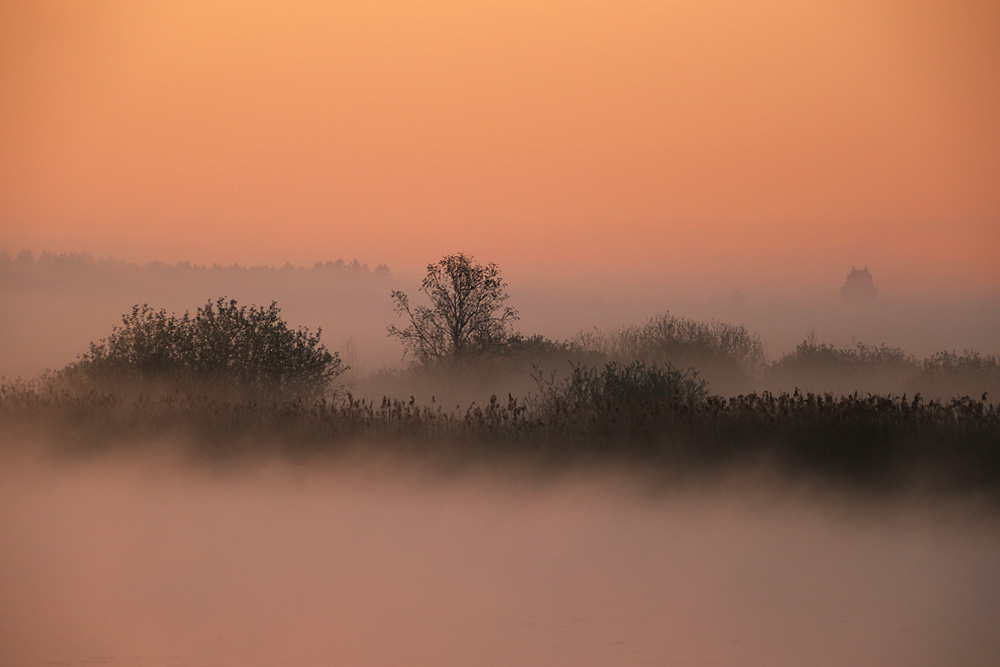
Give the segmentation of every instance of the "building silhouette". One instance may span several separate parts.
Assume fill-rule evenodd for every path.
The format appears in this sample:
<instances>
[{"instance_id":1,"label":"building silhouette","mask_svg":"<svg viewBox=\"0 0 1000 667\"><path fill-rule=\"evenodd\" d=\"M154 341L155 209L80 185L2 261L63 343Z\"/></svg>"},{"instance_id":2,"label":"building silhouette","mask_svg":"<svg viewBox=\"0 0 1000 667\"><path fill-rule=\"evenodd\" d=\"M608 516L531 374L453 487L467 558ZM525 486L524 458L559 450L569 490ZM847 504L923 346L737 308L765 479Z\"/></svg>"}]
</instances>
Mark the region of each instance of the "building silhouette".
<instances>
[{"instance_id":1,"label":"building silhouette","mask_svg":"<svg viewBox=\"0 0 1000 667\"><path fill-rule=\"evenodd\" d=\"M857 270L854 266L848 275L845 284L841 289L842 300L853 302L867 302L874 301L877 296L877 289L874 284L872 275L866 266L863 270Z\"/></svg>"}]
</instances>

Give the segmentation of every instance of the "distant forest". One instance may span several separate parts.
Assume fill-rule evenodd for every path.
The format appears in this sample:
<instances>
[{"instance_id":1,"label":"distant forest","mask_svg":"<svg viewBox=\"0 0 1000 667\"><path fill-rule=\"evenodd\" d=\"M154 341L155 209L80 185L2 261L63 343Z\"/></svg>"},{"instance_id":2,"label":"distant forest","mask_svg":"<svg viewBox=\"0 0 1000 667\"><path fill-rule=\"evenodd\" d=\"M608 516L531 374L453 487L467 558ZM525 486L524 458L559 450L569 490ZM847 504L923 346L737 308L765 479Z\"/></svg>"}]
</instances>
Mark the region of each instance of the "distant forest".
<instances>
[{"instance_id":1,"label":"distant forest","mask_svg":"<svg viewBox=\"0 0 1000 667\"><path fill-rule=\"evenodd\" d=\"M319 277L325 280L333 277L356 278L386 278L390 276L389 267L383 264L373 269L356 259L347 262L343 259L316 263L309 267L297 266L287 263L280 267L261 265L244 266L237 264L225 265L214 264L210 266L183 262L172 264L156 261L143 264L107 258L96 258L87 253L56 253L44 251L36 255L31 250L23 250L13 256L6 250L0 250L0 284L23 286L48 286L63 281L98 283L144 278L180 280L211 280L213 276L223 277L228 281L260 276L273 280L276 276L303 278Z\"/></svg>"}]
</instances>

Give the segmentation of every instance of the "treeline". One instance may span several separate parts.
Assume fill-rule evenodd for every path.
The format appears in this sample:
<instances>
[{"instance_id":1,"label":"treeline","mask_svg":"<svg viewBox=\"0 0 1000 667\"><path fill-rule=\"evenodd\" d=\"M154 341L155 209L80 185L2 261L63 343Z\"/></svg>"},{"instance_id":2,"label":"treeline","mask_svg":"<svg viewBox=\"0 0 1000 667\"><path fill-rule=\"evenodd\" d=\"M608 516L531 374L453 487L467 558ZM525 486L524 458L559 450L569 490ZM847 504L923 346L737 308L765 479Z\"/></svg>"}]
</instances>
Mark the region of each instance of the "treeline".
<instances>
[{"instance_id":1,"label":"treeline","mask_svg":"<svg viewBox=\"0 0 1000 667\"><path fill-rule=\"evenodd\" d=\"M231 281L241 281L247 278L304 277L316 276L325 279L333 277L366 277L385 278L390 276L389 268L383 264L373 269L355 259L348 262L342 259L316 263L311 266L294 266L290 262L280 267L262 265L244 266L237 264L225 265L202 265L185 262L170 264L157 261L142 264L106 258L96 258L86 253L56 253L44 251L36 255L29 250L23 250L13 256L7 250L0 250L0 284L15 286L46 286L63 283L98 282L147 278L183 280L220 278Z\"/></svg>"}]
</instances>

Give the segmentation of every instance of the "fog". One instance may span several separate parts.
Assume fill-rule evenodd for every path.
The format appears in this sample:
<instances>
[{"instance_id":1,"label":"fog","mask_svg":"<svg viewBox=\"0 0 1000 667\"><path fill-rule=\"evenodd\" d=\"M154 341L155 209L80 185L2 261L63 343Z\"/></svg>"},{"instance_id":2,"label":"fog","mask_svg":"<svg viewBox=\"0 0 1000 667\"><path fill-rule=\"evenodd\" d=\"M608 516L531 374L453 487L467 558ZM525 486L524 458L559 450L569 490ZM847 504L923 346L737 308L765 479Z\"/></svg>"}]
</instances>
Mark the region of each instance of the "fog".
<instances>
[{"instance_id":1,"label":"fog","mask_svg":"<svg viewBox=\"0 0 1000 667\"><path fill-rule=\"evenodd\" d=\"M579 471L553 478L484 472L445 476L422 467L358 460L305 467L274 462L223 468L191 467L150 454L75 463L7 453L0 469L0 664L218 665L713 664L737 665L814 664L988 664L1000 654L994 621L1000 611L1000 525L994 512L969 500L861 499L772 484L760 476L675 488L651 487L639 478Z\"/></svg>"},{"instance_id":2,"label":"fog","mask_svg":"<svg viewBox=\"0 0 1000 667\"><path fill-rule=\"evenodd\" d=\"M470 439L433 440L434 429L463 423L428 409L425 430L406 431L403 403L378 413L309 404L218 404L207 398L111 399L96 393L47 393L13 385L0 404L5 429L0 438L0 664L219 665L550 665L557 664L888 665L990 664L1000 655L994 621L1000 612L1000 518L996 510L993 408L968 399L953 413L912 400L879 407L882 422L866 420L873 402L817 403L795 417L761 403L763 431L733 412L747 439L683 442L684 430L652 431L659 440L626 441L602 431L589 446L557 419L516 442L516 428L464 432ZM0 263L0 375L31 377L69 363L141 302L181 314L223 295L247 304L277 301L289 325L323 329L323 342L354 368L340 379L351 388L443 397L463 407L494 387L440 377L421 389L420 371L400 372L402 349L385 331L395 319L389 290L416 292L417 281L357 262L332 262L306 268L139 265L83 257L23 254ZM743 325L760 336L771 361L812 335L821 342L889 344L923 356L947 348L996 354L999 310L994 295L881 297L868 305L839 302L839 276L828 294L715 292L704 286L673 286L614 294L612 283L592 294L511 284L510 304L522 312L517 329L558 340L643 322L656 313ZM887 467L916 462L956 481L941 485L876 475L881 452ZM818 442L822 411L846 410L837 428L859 442ZM878 370L892 393L913 390L890 362ZM698 420L709 435L724 421L725 403L715 402ZM786 438L786 468L766 469L754 452L780 451ZM684 444L708 457L703 467L685 466ZM995 358L983 376L963 375L966 384L997 381ZM519 413L501 399L494 426ZM556 345L537 358L556 363L567 348ZM650 442L663 448L664 458L638 456ZM616 424L614 404L594 424ZM817 375L818 391L844 391ZM177 441L187 427L194 441Z\"/></svg>"},{"instance_id":3,"label":"fog","mask_svg":"<svg viewBox=\"0 0 1000 667\"><path fill-rule=\"evenodd\" d=\"M360 3L54 3L0 2L0 129L5 143L0 159L0 664L245 665L998 664L1000 530L996 501L1000 466L1000 226L995 174L1000 173L999 3L590 3ZM417 301L426 266L458 251L500 266L521 337L492 332L472 357L455 345L443 361L388 334L396 289ZM269 328L309 342L306 358L245 329L140 328L103 364L76 361L142 303L180 316L223 298L282 310ZM878 297L859 304L840 299L846 276L867 263Z\"/></svg>"},{"instance_id":4,"label":"fog","mask_svg":"<svg viewBox=\"0 0 1000 667\"><path fill-rule=\"evenodd\" d=\"M402 346L386 336L386 327L399 321L388 293L399 288L418 298L419 275L380 266L374 269L356 260L334 260L307 267L229 267L130 263L120 259L24 252L14 254L0 253L0 308L5 314L0 327L0 377L30 377L73 361L93 341L106 337L133 305L145 303L180 314L223 296L263 306L275 299L289 325L323 329L323 342L353 368L354 379L381 368L405 366ZM906 292L883 287L876 303L844 304L839 293L849 267L840 275L829 275L825 290L798 289L794 284L779 288L736 283L725 286L697 283L631 286L609 275L602 285L569 287L548 283L511 282L509 303L521 313L514 327L526 335L539 334L560 341L597 328L606 331L630 324L641 324L654 315L668 312L682 317L744 325L760 337L769 358L778 359L812 334L821 342L847 346L856 340L875 345L886 344L923 357L942 350L973 350L995 355L1000 348L1000 296L988 290L970 294ZM877 285L881 276L873 269Z\"/></svg>"}]
</instances>

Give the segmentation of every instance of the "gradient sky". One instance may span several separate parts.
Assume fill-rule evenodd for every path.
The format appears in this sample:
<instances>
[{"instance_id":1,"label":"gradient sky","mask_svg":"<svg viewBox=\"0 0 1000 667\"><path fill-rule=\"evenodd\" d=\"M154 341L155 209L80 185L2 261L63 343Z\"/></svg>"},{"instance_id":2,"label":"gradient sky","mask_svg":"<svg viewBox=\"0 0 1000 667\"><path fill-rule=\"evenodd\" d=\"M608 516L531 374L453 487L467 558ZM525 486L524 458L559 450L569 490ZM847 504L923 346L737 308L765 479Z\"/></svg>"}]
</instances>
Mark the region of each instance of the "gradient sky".
<instances>
[{"instance_id":1,"label":"gradient sky","mask_svg":"<svg viewBox=\"0 0 1000 667\"><path fill-rule=\"evenodd\" d=\"M288 3L204 2L6 2L0 8L0 247L80 251L132 260L281 264L354 257L414 278L442 254L461 250L500 264L513 287L584 284L636 287L699 280L710 289L793 287L836 291L852 265L870 265L884 295L921 289L996 292L1000 276L1000 2L896 1L775 2L391 1Z\"/></svg>"}]
</instances>

